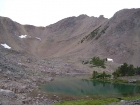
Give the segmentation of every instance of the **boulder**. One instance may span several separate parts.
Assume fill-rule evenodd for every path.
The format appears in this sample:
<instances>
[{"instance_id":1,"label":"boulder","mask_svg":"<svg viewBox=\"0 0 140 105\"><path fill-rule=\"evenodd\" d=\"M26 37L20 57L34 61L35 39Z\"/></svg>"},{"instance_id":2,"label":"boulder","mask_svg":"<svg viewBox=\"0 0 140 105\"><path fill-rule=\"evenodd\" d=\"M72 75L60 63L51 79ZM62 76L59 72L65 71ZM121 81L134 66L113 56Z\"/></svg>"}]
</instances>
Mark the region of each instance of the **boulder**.
<instances>
[{"instance_id":1,"label":"boulder","mask_svg":"<svg viewBox=\"0 0 140 105\"><path fill-rule=\"evenodd\" d=\"M130 83L134 83L138 80L134 79L132 79L127 81Z\"/></svg>"},{"instance_id":2,"label":"boulder","mask_svg":"<svg viewBox=\"0 0 140 105\"><path fill-rule=\"evenodd\" d=\"M16 96L14 92L9 90L0 89L0 96L6 96L11 98L15 98Z\"/></svg>"}]
</instances>

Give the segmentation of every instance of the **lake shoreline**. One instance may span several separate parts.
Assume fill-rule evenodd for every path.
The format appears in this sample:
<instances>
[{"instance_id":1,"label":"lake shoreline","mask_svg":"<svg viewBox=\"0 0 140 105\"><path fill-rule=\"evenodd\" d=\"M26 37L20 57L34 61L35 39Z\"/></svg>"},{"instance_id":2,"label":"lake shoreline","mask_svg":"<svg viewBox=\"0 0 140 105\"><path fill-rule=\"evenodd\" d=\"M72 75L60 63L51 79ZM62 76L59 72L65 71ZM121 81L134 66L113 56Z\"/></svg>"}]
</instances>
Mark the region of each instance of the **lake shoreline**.
<instances>
[{"instance_id":1,"label":"lake shoreline","mask_svg":"<svg viewBox=\"0 0 140 105\"><path fill-rule=\"evenodd\" d=\"M58 94L54 92L53 94L52 94L48 92L45 94L49 95L47 96L51 98L49 99L56 100L56 102L71 101L82 100L86 100L101 99L113 97L115 98L122 97L124 96L121 95L116 95L118 96L112 95L108 96L104 95L105 96L101 95L88 95L80 96L72 95ZM58 79L57 77L61 78L61 79L65 80L64 76L65 77L67 78L71 77L72 79L75 78L79 78L77 77L81 76L80 79L82 76L83 80L87 81L85 80L92 80L88 77L90 77L90 75L61 75L63 76L58 75L54 78L55 79L47 84L51 84L51 83L55 82L55 84L60 81ZM124 95L127 97L132 96L130 95ZM70 85L67 86L72 85L68 83L70 82L65 82ZM55 86L53 85L53 87L57 87ZM56 81L57 79L57 82L54 81ZM106 81L101 81L104 82ZM125 84L127 85L126 82ZM65 86L64 84L63 87ZM62 85L61 83L60 85ZM84 86L86 86L85 84ZM82 87L81 85L80 87ZM74 83L74 80L73 81Z\"/></svg>"}]
</instances>

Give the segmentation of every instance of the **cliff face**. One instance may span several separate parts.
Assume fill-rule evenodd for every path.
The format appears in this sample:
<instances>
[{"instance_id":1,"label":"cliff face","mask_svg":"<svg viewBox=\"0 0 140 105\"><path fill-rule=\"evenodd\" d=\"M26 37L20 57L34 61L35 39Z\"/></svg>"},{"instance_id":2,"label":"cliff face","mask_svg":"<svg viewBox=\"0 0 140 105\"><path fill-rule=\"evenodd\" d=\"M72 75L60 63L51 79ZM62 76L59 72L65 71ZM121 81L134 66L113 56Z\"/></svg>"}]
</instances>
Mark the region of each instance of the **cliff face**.
<instances>
[{"instance_id":1,"label":"cliff face","mask_svg":"<svg viewBox=\"0 0 140 105\"><path fill-rule=\"evenodd\" d=\"M30 25L22 25L16 22L15 22L8 18L2 17L0 17L0 44L4 44L5 43L11 47L11 50L23 51L38 57L65 57L70 56L68 57L76 59L81 58L89 58L95 56L99 56L104 58L108 57L113 58L115 62L121 63L126 62L131 63L135 65L139 65L140 59L139 53L140 51L140 9L126 9L116 12L113 17L109 19L107 19L102 16L98 18L94 17L89 17L85 15L81 15L77 17L72 17L66 18L54 24L44 27L37 27Z\"/></svg>"}]
</instances>

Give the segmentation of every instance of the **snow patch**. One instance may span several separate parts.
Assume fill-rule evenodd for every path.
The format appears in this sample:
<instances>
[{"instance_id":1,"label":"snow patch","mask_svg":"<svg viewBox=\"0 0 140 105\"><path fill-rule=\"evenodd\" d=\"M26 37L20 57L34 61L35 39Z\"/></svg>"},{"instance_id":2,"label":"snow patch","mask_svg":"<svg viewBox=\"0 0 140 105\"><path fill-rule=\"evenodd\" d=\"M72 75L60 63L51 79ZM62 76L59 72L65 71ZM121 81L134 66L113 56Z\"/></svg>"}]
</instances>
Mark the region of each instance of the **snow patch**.
<instances>
[{"instance_id":1,"label":"snow patch","mask_svg":"<svg viewBox=\"0 0 140 105\"><path fill-rule=\"evenodd\" d=\"M5 44L1 44L1 46L5 47L3 48L11 49L10 45L9 47L5 42Z\"/></svg>"},{"instance_id":2,"label":"snow patch","mask_svg":"<svg viewBox=\"0 0 140 105\"><path fill-rule=\"evenodd\" d=\"M26 38L28 36L26 35L22 35L18 37L22 38Z\"/></svg>"},{"instance_id":3,"label":"snow patch","mask_svg":"<svg viewBox=\"0 0 140 105\"><path fill-rule=\"evenodd\" d=\"M112 62L113 62L113 59L109 58L107 58L107 61Z\"/></svg>"},{"instance_id":4,"label":"snow patch","mask_svg":"<svg viewBox=\"0 0 140 105\"><path fill-rule=\"evenodd\" d=\"M41 40L41 38L37 37L36 38L36 39Z\"/></svg>"}]
</instances>

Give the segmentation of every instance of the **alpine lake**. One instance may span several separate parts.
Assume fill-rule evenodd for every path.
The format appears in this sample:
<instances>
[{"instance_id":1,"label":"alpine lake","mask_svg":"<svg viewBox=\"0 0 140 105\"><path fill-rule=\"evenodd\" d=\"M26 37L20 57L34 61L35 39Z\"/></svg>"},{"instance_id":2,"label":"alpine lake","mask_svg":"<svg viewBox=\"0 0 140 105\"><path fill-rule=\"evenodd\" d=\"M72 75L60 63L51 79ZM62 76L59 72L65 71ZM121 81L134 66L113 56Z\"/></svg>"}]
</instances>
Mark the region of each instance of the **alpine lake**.
<instances>
[{"instance_id":1,"label":"alpine lake","mask_svg":"<svg viewBox=\"0 0 140 105\"><path fill-rule=\"evenodd\" d=\"M56 95L65 97L69 96L76 97L92 97L96 98L103 97L117 97L132 96L139 95L140 93L140 85L130 83L126 84L122 84L107 82L99 81L95 80L91 80L90 81L89 76L74 76L76 77L70 76L58 76L60 77L56 77L53 81L42 86L41 85L41 90L45 91L48 95L49 94L53 96Z\"/></svg>"}]
</instances>

